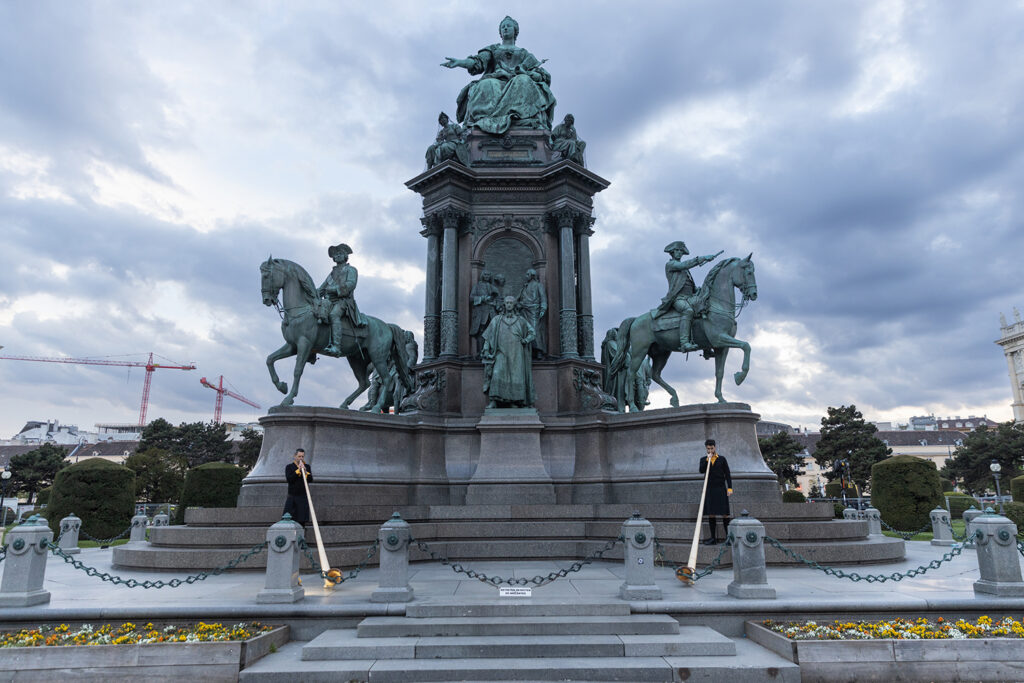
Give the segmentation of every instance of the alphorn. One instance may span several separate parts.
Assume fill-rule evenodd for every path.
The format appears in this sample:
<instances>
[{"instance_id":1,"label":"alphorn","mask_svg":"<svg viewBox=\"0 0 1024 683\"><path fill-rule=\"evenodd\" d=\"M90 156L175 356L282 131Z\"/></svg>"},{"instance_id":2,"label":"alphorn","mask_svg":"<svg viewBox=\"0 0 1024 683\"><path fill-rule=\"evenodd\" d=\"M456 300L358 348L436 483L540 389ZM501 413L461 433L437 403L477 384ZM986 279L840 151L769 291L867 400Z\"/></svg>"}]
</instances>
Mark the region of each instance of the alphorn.
<instances>
[{"instance_id":1,"label":"alphorn","mask_svg":"<svg viewBox=\"0 0 1024 683\"><path fill-rule=\"evenodd\" d=\"M694 582L693 577L695 571L703 512L711 465L710 458L706 469L697 513L696 522L689 558L685 567L680 567L676 573L677 578L686 585L692 586Z\"/></svg>"},{"instance_id":2,"label":"alphorn","mask_svg":"<svg viewBox=\"0 0 1024 683\"><path fill-rule=\"evenodd\" d=\"M322 569L324 580L324 589L332 589L337 582L330 579L336 576L340 577L340 572L330 568L323 542L309 488L306 478L306 470L304 464L302 466L302 477L306 496L310 514L310 519L313 526L315 538L317 546L320 565Z\"/></svg>"}]
</instances>

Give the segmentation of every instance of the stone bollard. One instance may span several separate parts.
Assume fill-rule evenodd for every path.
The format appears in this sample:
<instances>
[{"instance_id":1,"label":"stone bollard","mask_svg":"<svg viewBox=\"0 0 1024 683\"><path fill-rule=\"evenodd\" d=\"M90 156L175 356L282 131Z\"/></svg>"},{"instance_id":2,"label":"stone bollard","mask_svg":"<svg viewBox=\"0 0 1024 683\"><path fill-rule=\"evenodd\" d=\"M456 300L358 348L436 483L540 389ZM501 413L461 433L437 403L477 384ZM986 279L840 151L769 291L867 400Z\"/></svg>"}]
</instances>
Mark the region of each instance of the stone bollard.
<instances>
[{"instance_id":1,"label":"stone bollard","mask_svg":"<svg viewBox=\"0 0 1024 683\"><path fill-rule=\"evenodd\" d=\"M952 546L955 542L952 536L949 513L945 508L938 507L929 513L932 526L933 539L931 541L931 545L936 546Z\"/></svg>"},{"instance_id":2,"label":"stone bollard","mask_svg":"<svg viewBox=\"0 0 1024 683\"><path fill-rule=\"evenodd\" d=\"M267 557L265 587L256 596L257 603L293 603L303 599L305 590L299 585L299 568L300 558L298 540L303 537L303 527L292 520L290 515L286 513L281 520L267 529Z\"/></svg>"},{"instance_id":3,"label":"stone bollard","mask_svg":"<svg viewBox=\"0 0 1024 683\"><path fill-rule=\"evenodd\" d=\"M662 600L662 590L654 583L654 527L636 511L631 518L625 521L621 529L624 540L625 581L620 585L619 596L625 600Z\"/></svg>"},{"instance_id":4,"label":"stone bollard","mask_svg":"<svg viewBox=\"0 0 1024 683\"><path fill-rule=\"evenodd\" d=\"M79 542L79 535L82 520L72 513L60 521L60 533L58 541L58 546L65 554L70 555L80 553Z\"/></svg>"},{"instance_id":5,"label":"stone bollard","mask_svg":"<svg viewBox=\"0 0 1024 683\"><path fill-rule=\"evenodd\" d=\"M963 512L962 517L965 523L965 538L964 547L969 548L974 548L975 544L973 534L974 530L973 521L983 513L972 505L971 507Z\"/></svg>"},{"instance_id":6,"label":"stone bollard","mask_svg":"<svg viewBox=\"0 0 1024 683\"><path fill-rule=\"evenodd\" d=\"M844 520L858 520L862 519L861 511L855 508L848 507L843 510L843 516Z\"/></svg>"},{"instance_id":7,"label":"stone bollard","mask_svg":"<svg viewBox=\"0 0 1024 683\"><path fill-rule=\"evenodd\" d=\"M729 525L729 531L733 536L731 548L734 578L727 588L728 594L737 598L750 599L776 599L776 590L767 583L764 543L764 525L756 519L750 517L747 511L743 509L741 517L733 520Z\"/></svg>"},{"instance_id":8,"label":"stone bollard","mask_svg":"<svg viewBox=\"0 0 1024 683\"><path fill-rule=\"evenodd\" d=\"M7 554L3 564L3 575L0 581L0 607L21 607L50 602L51 594L42 588L44 580L47 558L47 544L52 541L53 536L44 519L34 514L26 522L10 531L7 536Z\"/></svg>"},{"instance_id":9,"label":"stone bollard","mask_svg":"<svg viewBox=\"0 0 1024 683\"><path fill-rule=\"evenodd\" d=\"M873 507L869 507L863 511L863 517L868 521L869 536L883 536L881 524L881 518L880 511Z\"/></svg>"},{"instance_id":10,"label":"stone bollard","mask_svg":"<svg viewBox=\"0 0 1024 683\"><path fill-rule=\"evenodd\" d=\"M144 514L137 514L131 518L131 525L129 543L143 542L146 540L145 537L148 520L147 516Z\"/></svg>"},{"instance_id":11,"label":"stone bollard","mask_svg":"<svg viewBox=\"0 0 1024 683\"><path fill-rule=\"evenodd\" d=\"M168 515L164 513L159 514L155 515L152 521L152 527L165 527L169 526L169 522L170 520Z\"/></svg>"},{"instance_id":12,"label":"stone bollard","mask_svg":"<svg viewBox=\"0 0 1024 683\"><path fill-rule=\"evenodd\" d=\"M1007 518L993 513L992 509L988 508L983 515L976 517L973 522L974 533L980 574L980 579L973 584L975 593L993 594L999 596L1024 596L1024 588L1016 539L1017 527Z\"/></svg>"},{"instance_id":13,"label":"stone bollard","mask_svg":"<svg viewBox=\"0 0 1024 683\"><path fill-rule=\"evenodd\" d=\"M409 541L412 535L409 526L396 511L392 517L380 527L378 535L380 558L378 587L370 596L371 602L407 602L413 599L413 588L408 584L409 570Z\"/></svg>"}]
</instances>

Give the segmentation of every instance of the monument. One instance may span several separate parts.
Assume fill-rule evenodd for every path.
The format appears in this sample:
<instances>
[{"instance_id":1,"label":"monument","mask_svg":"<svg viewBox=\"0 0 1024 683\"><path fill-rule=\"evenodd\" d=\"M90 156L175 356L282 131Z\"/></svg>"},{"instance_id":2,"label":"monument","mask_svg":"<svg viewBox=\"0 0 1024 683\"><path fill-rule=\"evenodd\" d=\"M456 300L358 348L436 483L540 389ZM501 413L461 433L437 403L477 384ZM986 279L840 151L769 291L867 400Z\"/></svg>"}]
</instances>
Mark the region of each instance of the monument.
<instances>
[{"instance_id":1,"label":"monument","mask_svg":"<svg viewBox=\"0 0 1024 683\"><path fill-rule=\"evenodd\" d=\"M697 465L709 437L729 459L734 491L732 505L770 524L775 538L794 540L807 556L824 561L899 559L902 541L867 539L866 523L835 521L830 504L784 505L777 481L760 454L750 405L725 402L721 385L728 348L744 349L740 383L749 366L750 345L736 338L735 310L758 297L752 257L699 257L691 264L682 241L671 245L667 303L637 301L641 315L626 320L605 340L603 365L595 357L589 242L596 226L593 197L610 184L587 167L574 116L552 128L556 100L545 62L517 44L519 25L507 16L499 25L499 41L463 59L447 58L441 65L476 76L456 95L456 124L442 116L435 142L427 148L427 169L405 184L422 198L426 275L422 357L405 389L405 331L332 300L326 317L292 262L271 258L261 266L264 304L274 305L281 291L286 345L266 359L276 387L288 391L272 369L274 360L297 354L293 385L282 403L260 420L266 432L258 463L243 483L237 510L196 510L186 517L189 526L153 537L167 552L115 551L118 565L156 567L187 561L201 567L200 529L272 522L279 518L286 485L279 474L298 446L318 473L312 487L332 564L348 564L382 520L398 509L422 540L442 539L451 558L580 557L617 533L622 520L637 510L659 525L659 535L671 558L681 559L688 550L702 481ZM339 311L342 346L360 385L339 408L292 405L303 365L327 349ZM676 392L659 375L673 352L696 347L715 360L718 402L680 405ZM370 364L377 371L380 393L363 412L344 409L367 387ZM652 379L671 392L672 408L645 411L647 389ZM321 290L330 297L345 298L345 273L337 273ZM715 260L699 288L687 271ZM846 540L840 554L815 540L821 538ZM349 250L337 244L332 257Z\"/></svg>"}]
</instances>

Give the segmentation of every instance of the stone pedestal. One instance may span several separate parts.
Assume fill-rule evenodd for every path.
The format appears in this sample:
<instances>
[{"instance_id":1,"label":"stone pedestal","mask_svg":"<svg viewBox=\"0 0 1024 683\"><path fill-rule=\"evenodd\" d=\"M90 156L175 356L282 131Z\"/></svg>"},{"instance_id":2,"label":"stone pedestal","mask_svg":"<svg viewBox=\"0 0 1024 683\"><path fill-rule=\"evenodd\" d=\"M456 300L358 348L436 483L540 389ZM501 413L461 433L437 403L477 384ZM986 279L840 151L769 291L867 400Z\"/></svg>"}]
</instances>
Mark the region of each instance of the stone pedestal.
<instances>
[{"instance_id":1,"label":"stone pedestal","mask_svg":"<svg viewBox=\"0 0 1024 683\"><path fill-rule=\"evenodd\" d=\"M955 542L952 537L951 526L949 512L943 508L939 507L930 512L930 519L932 526L933 538L930 545L939 546L952 546Z\"/></svg>"},{"instance_id":2,"label":"stone pedestal","mask_svg":"<svg viewBox=\"0 0 1024 683\"><path fill-rule=\"evenodd\" d=\"M299 585L299 564L300 560L298 542L303 533L302 526L291 520L290 515L285 515L285 518L271 526L267 531L268 554L267 561L265 587L257 595L257 603L293 603L303 599L305 590Z\"/></svg>"},{"instance_id":3,"label":"stone pedestal","mask_svg":"<svg viewBox=\"0 0 1024 683\"><path fill-rule=\"evenodd\" d=\"M131 518L130 529L129 543L144 543L146 539L146 531L148 523L148 517L144 514L137 514Z\"/></svg>"},{"instance_id":4,"label":"stone pedestal","mask_svg":"<svg viewBox=\"0 0 1024 683\"><path fill-rule=\"evenodd\" d=\"M989 509L984 514L974 519L974 538L977 548L977 555L980 574L980 579L974 583L974 592L1004 596L1024 596L1024 586L1020 565L1020 557L1016 543L1017 527L1008 518L994 514Z\"/></svg>"},{"instance_id":5,"label":"stone pedestal","mask_svg":"<svg viewBox=\"0 0 1024 683\"><path fill-rule=\"evenodd\" d=\"M654 583L654 526L636 512L633 517L624 523L621 531L624 541L625 580L620 586L619 595L623 600L662 600L662 590Z\"/></svg>"},{"instance_id":6,"label":"stone pedestal","mask_svg":"<svg viewBox=\"0 0 1024 683\"><path fill-rule=\"evenodd\" d=\"M58 545L65 554L71 555L80 553L79 542L79 535L82 520L72 513L60 521L60 535L58 541Z\"/></svg>"},{"instance_id":7,"label":"stone pedestal","mask_svg":"<svg viewBox=\"0 0 1024 683\"><path fill-rule=\"evenodd\" d=\"M962 517L965 523L965 547L970 548L975 548L974 537L974 528L973 523L976 518L982 514L982 511L972 506L963 512Z\"/></svg>"},{"instance_id":8,"label":"stone pedestal","mask_svg":"<svg viewBox=\"0 0 1024 683\"><path fill-rule=\"evenodd\" d=\"M476 425L480 435L480 449L477 467L469 483L466 495L466 505L495 504L555 504L554 485L541 456L541 432L545 427L534 408L522 409L488 409Z\"/></svg>"},{"instance_id":9,"label":"stone pedestal","mask_svg":"<svg viewBox=\"0 0 1024 683\"><path fill-rule=\"evenodd\" d=\"M882 531L880 511L872 506L863 511L864 517L868 522L869 532L869 536L883 537L884 535Z\"/></svg>"},{"instance_id":10,"label":"stone pedestal","mask_svg":"<svg viewBox=\"0 0 1024 683\"><path fill-rule=\"evenodd\" d=\"M52 541L53 536L44 519L34 515L23 524L13 529L7 536L7 554L2 566L3 574L0 583L0 607L21 607L50 602L50 592L43 589L48 550L47 544Z\"/></svg>"},{"instance_id":11,"label":"stone pedestal","mask_svg":"<svg viewBox=\"0 0 1024 683\"><path fill-rule=\"evenodd\" d=\"M776 590L767 583L766 570L766 561L764 549L764 527L761 522L748 516L745 510L742 517L735 519L729 524L729 531L733 536L731 548L734 578L727 588L728 594L737 598L750 599L776 599Z\"/></svg>"},{"instance_id":12,"label":"stone pedestal","mask_svg":"<svg viewBox=\"0 0 1024 683\"><path fill-rule=\"evenodd\" d=\"M371 602L407 602L413 599L413 589L408 583L409 571L408 547L411 535L409 524L402 519L397 511L380 529L378 535L380 557L379 586L370 596Z\"/></svg>"}]
</instances>

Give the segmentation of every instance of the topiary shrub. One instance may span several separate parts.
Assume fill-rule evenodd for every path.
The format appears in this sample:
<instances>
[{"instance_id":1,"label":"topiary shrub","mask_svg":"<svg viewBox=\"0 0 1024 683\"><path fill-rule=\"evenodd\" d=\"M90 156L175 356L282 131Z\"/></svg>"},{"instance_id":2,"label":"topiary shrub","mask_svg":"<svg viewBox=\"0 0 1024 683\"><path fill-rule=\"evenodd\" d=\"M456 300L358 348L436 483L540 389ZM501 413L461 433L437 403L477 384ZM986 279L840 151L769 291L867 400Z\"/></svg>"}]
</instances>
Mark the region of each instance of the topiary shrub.
<instances>
[{"instance_id":1,"label":"topiary shrub","mask_svg":"<svg viewBox=\"0 0 1024 683\"><path fill-rule=\"evenodd\" d=\"M837 519L843 519L844 517L845 506L841 503L836 502L834 505L834 517Z\"/></svg>"},{"instance_id":2,"label":"topiary shrub","mask_svg":"<svg viewBox=\"0 0 1024 683\"><path fill-rule=\"evenodd\" d=\"M127 528L134 513L134 502L135 478L132 470L100 458L89 458L59 471L54 481L49 504L45 512L50 528L58 535L60 520L72 513L82 519L82 531L99 538L105 538L119 534Z\"/></svg>"},{"instance_id":3,"label":"topiary shrub","mask_svg":"<svg viewBox=\"0 0 1024 683\"><path fill-rule=\"evenodd\" d=\"M36 504L40 506L48 505L49 501L52 491L52 486L41 489L37 494L36 499Z\"/></svg>"},{"instance_id":4,"label":"topiary shrub","mask_svg":"<svg viewBox=\"0 0 1024 683\"><path fill-rule=\"evenodd\" d=\"M836 481L834 482L830 482L825 485L825 496L832 498L842 498L843 494L843 490L840 482ZM845 489L846 496L849 501L857 498L857 491L853 488L849 487Z\"/></svg>"},{"instance_id":5,"label":"topiary shrub","mask_svg":"<svg viewBox=\"0 0 1024 683\"><path fill-rule=\"evenodd\" d=\"M908 455L898 455L874 464L871 470L872 503L880 512L882 520L896 529L905 531L920 528L929 523L929 512L937 507L945 507L937 470L933 462Z\"/></svg>"},{"instance_id":6,"label":"topiary shrub","mask_svg":"<svg viewBox=\"0 0 1024 683\"><path fill-rule=\"evenodd\" d=\"M949 503L949 511L952 519L961 519L963 512L973 506L977 509L982 509L982 506L971 496L967 494L952 492L946 492L943 494L944 498L948 497Z\"/></svg>"},{"instance_id":7,"label":"topiary shrub","mask_svg":"<svg viewBox=\"0 0 1024 683\"><path fill-rule=\"evenodd\" d=\"M1004 510L1003 515L1009 519L1017 526L1018 534L1024 531L1024 503L1020 502L1010 502L1004 504ZM998 513L998 505L993 505L993 509Z\"/></svg>"},{"instance_id":8,"label":"topiary shrub","mask_svg":"<svg viewBox=\"0 0 1024 683\"><path fill-rule=\"evenodd\" d=\"M247 475L245 469L224 462L211 462L199 466L186 473L181 502L175 515L175 524L184 524L184 514L187 507L236 507L242 479Z\"/></svg>"},{"instance_id":9,"label":"topiary shrub","mask_svg":"<svg viewBox=\"0 0 1024 683\"><path fill-rule=\"evenodd\" d=\"M799 503L806 502L806 498L802 492L794 489L783 491L782 498L783 502Z\"/></svg>"},{"instance_id":10,"label":"topiary shrub","mask_svg":"<svg viewBox=\"0 0 1024 683\"><path fill-rule=\"evenodd\" d=\"M942 491L954 491L955 487L952 480L945 478L940 477L940 484Z\"/></svg>"},{"instance_id":11,"label":"topiary shrub","mask_svg":"<svg viewBox=\"0 0 1024 683\"><path fill-rule=\"evenodd\" d=\"M1024 475L1021 475L1010 480L1011 494L1014 502L1024 503Z\"/></svg>"}]
</instances>

